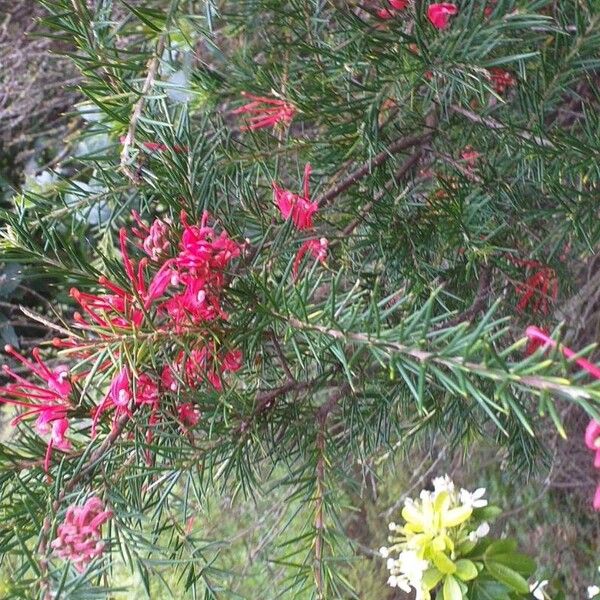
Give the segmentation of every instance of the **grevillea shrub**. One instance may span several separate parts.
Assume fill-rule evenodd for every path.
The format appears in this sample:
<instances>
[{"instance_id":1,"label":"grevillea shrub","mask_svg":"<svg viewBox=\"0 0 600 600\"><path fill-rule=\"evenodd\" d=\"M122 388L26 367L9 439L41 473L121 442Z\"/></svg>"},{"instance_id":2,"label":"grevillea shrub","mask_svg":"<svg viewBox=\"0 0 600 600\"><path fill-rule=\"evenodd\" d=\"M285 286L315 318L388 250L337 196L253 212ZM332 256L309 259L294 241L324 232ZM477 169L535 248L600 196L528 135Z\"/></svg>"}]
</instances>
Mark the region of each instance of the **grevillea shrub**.
<instances>
[{"instance_id":1,"label":"grevillea shrub","mask_svg":"<svg viewBox=\"0 0 600 600\"><path fill-rule=\"evenodd\" d=\"M0 259L50 283L53 300L23 310L44 334L37 343L6 346L0 400L13 425L0 448L0 545L3 598L110 598L122 589L154 598L225 598L245 565L223 565L218 542L194 523L214 496L257 498L273 489L295 508L289 519L264 519L264 536L280 540L277 563L286 573L260 594L264 598L356 598L347 575L357 548L342 527L349 486L356 490L378 464L409 446L434 441L449 452L484 440L497 446L510 469L521 474L544 457L539 434L551 427L562 433L564 407L587 414L592 423L581 439L598 465L600 369L575 340L565 346L560 320L564 298L577 292L576 266L598 248L598 59L600 6L594 1L462 0L452 3L405 0L220 0L121 2L106 0L42 0L48 29L81 73L79 121L63 153L2 212ZM545 586L532 581L533 565L511 542L494 539L482 491L457 491L447 479L436 479L434 487L406 504L385 548L392 587L446 600L543 596ZM380 539L369 540L374 569L381 573ZM123 573L136 574L141 586L133 589ZM589 510L600 507L600 495L589 494Z\"/></svg>"}]
</instances>

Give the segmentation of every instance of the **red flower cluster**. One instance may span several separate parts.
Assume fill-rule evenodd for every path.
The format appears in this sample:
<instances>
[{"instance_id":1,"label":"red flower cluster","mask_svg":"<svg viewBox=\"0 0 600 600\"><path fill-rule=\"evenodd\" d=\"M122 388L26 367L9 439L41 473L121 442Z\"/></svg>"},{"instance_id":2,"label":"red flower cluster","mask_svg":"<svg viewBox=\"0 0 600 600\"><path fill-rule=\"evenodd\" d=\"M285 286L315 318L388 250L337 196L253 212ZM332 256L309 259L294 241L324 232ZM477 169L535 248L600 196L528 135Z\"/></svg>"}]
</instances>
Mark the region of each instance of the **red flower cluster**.
<instances>
[{"instance_id":1,"label":"red flower cluster","mask_svg":"<svg viewBox=\"0 0 600 600\"><path fill-rule=\"evenodd\" d=\"M509 71L496 67L494 67L489 69L490 78L495 91L499 94L503 94L508 88L517 85L517 80Z\"/></svg>"},{"instance_id":2,"label":"red flower cluster","mask_svg":"<svg viewBox=\"0 0 600 600\"><path fill-rule=\"evenodd\" d=\"M218 391L223 390L222 377L224 373L238 371L242 365L242 353L238 350L232 350L225 352L218 352L213 342L206 345L195 348L187 354L180 352L172 365L165 366L161 375L161 380L164 387L172 391L177 391L181 382L185 383L188 387L193 389L207 381Z\"/></svg>"},{"instance_id":3,"label":"red flower cluster","mask_svg":"<svg viewBox=\"0 0 600 600\"><path fill-rule=\"evenodd\" d=\"M226 284L225 273L231 262L241 254L241 245L232 240L225 231L218 233L208 224L209 216L205 211L199 224L190 224L185 213L181 213L180 230L159 219L147 226L135 212L137 226L132 229L139 250L148 255L135 262L129 254L127 230L120 229L119 239L125 276L123 286L103 276L98 280L103 292L94 294L72 289L70 294L82 307L82 314L76 313L74 319L79 328L98 338L110 340L121 331L134 333L146 324L158 331L173 331L184 333L192 327L217 319L226 319L227 315L222 306L222 295ZM92 435L96 434L98 422L105 412L113 411L113 426L123 416L131 416L133 407L150 407L150 423L156 423L161 386L167 391L177 391L177 380L193 388L206 381L215 389L222 390L222 374L240 370L243 356L239 350L222 351L212 342L203 348L199 343L189 356L179 351L170 364L163 366L162 377L154 378L145 373L135 374L126 365L112 378L107 395L93 411ZM69 424L67 414L72 407L70 402L71 386L66 366L51 370L41 361L38 350L34 350L35 365L7 346L7 351L31 370L46 385L42 386L26 381L5 365L4 371L16 381L0 389L0 401L26 407L25 412L16 418L15 422L37 415L36 429L40 435L51 434L44 467L48 470L52 448L68 451L72 447L66 436ZM80 337L55 340L55 345L85 358L93 351L94 343ZM177 407L177 415L186 426L198 423L199 412L188 403ZM113 362L107 361L98 366L99 373L109 368ZM146 437L149 442L153 433L149 430Z\"/></svg>"},{"instance_id":4,"label":"red flower cluster","mask_svg":"<svg viewBox=\"0 0 600 600\"><path fill-rule=\"evenodd\" d=\"M318 211L318 201L310 201L309 180L312 167L307 163L304 170L303 189L303 195L295 194L280 187L277 183L273 181L274 200L284 219L291 219L298 230L307 230L313 228L313 215ZM323 262L327 258L328 242L326 238L308 240L301 246L294 261L292 269L294 280L297 276L300 263L308 251L316 260Z\"/></svg>"},{"instance_id":5,"label":"red flower cluster","mask_svg":"<svg viewBox=\"0 0 600 600\"><path fill-rule=\"evenodd\" d=\"M65 452L71 451L71 443L66 436L69 425L67 415L72 406L69 398L72 391L68 368L63 365L57 367L52 370L41 361L39 348L34 349L32 353L36 363L32 362L16 352L11 346L7 345L4 350L31 371L45 385L38 385L27 380L16 373L6 365L2 365L4 373L13 379L15 383L10 383L0 388L0 402L14 405L26 409L12 420L12 426L28 418L36 417L35 430L40 436L50 434L44 462L44 467L47 472L53 447Z\"/></svg>"},{"instance_id":6,"label":"red flower cluster","mask_svg":"<svg viewBox=\"0 0 600 600\"><path fill-rule=\"evenodd\" d=\"M432 3L427 10L427 17L434 27L441 30L445 29L449 26L451 17L458 14L458 7L452 3Z\"/></svg>"},{"instance_id":7,"label":"red flower cluster","mask_svg":"<svg viewBox=\"0 0 600 600\"><path fill-rule=\"evenodd\" d=\"M521 297L517 305L517 310L522 311L526 309L531 303L532 312L540 312L547 314L550 302L555 302L558 295L558 280L555 270L535 260L528 260L520 259L511 255L507 255L508 260L517 265L525 268L536 270L524 282L516 284L516 292Z\"/></svg>"},{"instance_id":8,"label":"red flower cluster","mask_svg":"<svg viewBox=\"0 0 600 600\"><path fill-rule=\"evenodd\" d=\"M97 497L93 496L82 506L71 505L67 510L64 522L58 528L57 537L51 542L51 546L59 557L70 561L78 572L82 573L90 562L95 558L101 556L105 547L104 543L101 539L101 526L112 517L112 512L105 509L103 502Z\"/></svg>"},{"instance_id":9,"label":"red flower cluster","mask_svg":"<svg viewBox=\"0 0 600 600\"><path fill-rule=\"evenodd\" d=\"M280 211L284 219L291 219L296 227L301 230L313 228L312 218L318 209L318 203L310 200L309 185L309 180L311 172L311 165L307 163L304 170L303 191L303 195L298 195L282 188L275 182L273 182L274 200Z\"/></svg>"},{"instance_id":10,"label":"red flower cluster","mask_svg":"<svg viewBox=\"0 0 600 600\"><path fill-rule=\"evenodd\" d=\"M315 239L308 240L302 244L295 258L292 268L293 278L296 279L298 275L300 265L305 255L308 253L317 261L322 263L327 259L328 245L328 240L325 238L320 238L319 240Z\"/></svg>"},{"instance_id":11,"label":"red flower cluster","mask_svg":"<svg viewBox=\"0 0 600 600\"><path fill-rule=\"evenodd\" d=\"M291 123L297 111L296 107L292 104L286 101L274 98L253 95L246 92L242 92L243 96L251 99L251 102L234 110L233 115L245 114L249 115L249 124L241 128L242 131L254 130L262 128L274 127L280 123L287 125Z\"/></svg>"}]
</instances>

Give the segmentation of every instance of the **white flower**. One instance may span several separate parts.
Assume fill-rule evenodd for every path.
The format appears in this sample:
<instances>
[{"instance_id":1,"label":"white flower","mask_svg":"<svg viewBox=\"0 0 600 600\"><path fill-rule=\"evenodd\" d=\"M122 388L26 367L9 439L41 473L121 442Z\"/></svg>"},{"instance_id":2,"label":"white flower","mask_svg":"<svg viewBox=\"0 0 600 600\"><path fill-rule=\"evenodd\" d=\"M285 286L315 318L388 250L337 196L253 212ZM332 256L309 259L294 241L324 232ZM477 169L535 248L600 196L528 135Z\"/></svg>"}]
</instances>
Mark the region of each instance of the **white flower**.
<instances>
[{"instance_id":1,"label":"white flower","mask_svg":"<svg viewBox=\"0 0 600 600\"><path fill-rule=\"evenodd\" d=\"M437 494L443 491L445 491L449 493L453 493L455 488L454 484L447 474L446 475L434 478L432 481L434 488L435 493Z\"/></svg>"},{"instance_id":2,"label":"white flower","mask_svg":"<svg viewBox=\"0 0 600 600\"><path fill-rule=\"evenodd\" d=\"M592 585L587 587L587 591L588 597L589 599L597 597L600 593L600 587L596 585Z\"/></svg>"},{"instance_id":3,"label":"white flower","mask_svg":"<svg viewBox=\"0 0 600 600\"><path fill-rule=\"evenodd\" d=\"M488 501L482 497L486 494L486 488L478 488L472 493L467 490L463 489L460 490L459 498L461 503L466 506L474 508L479 508L487 506Z\"/></svg>"},{"instance_id":4,"label":"white flower","mask_svg":"<svg viewBox=\"0 0 600 600\"><path fill-rule=\"evenodd\" d=\"M408 580L413 587L418 588L420 587L424 572L429 568L429 562L419 557L417 553L413 550L405 550L400 553L397 561L399 570Z\"/></svg>"},{"instance_id":5,"label":"white flower","mask_svg":"<svg viewBox=\"0 0 600 600\"><path fill-rule=\"evenodd\" d=\"M388 558L387 561L387 569L390 571L394 570L396 567L397 560L396 562L396 560L392 558Z\"/></svg>"},{"instance_id":6,"label":"white flower","mask_svg":"<svg viewBox=\"0 0 600 600\"><path fill-rule=\"evenodd\" d=\"M398 579L396 576L392 575L390 575L387 581L388 585L392 587L397 587L398 583Z\"/></svg>"},{"instance_id":7,"label":"white flower","mask_svg":"<svg viewBox=\"0 0 600 600\"><path fill-rule=\"evenodd\" d=\"M535 598L538 600L544 600L545 596L543 592L543 588L547 586L549 580L544 580L540 581L536 581L530 585L530 590Z\"/></svg>"},{"instance_id":8,"label":"white flower","mask_svg":"<svg viewBox=\"0 0 600 600\"><path fill-rule=\"evenodd\" d=\"M427 490L422 490L420 493L420 497L421 501L431 501L435 498L435 493Z\"/></svg>"},{"instance_id":9,"label":"white flower","mask_svg":"<svg viewBox=\"0 0 600 600\"><path fill-rule=\"evenodd\" d=\"M379 553L383 558L387 558L389 555L389 549L386 547L382 547L379 549Z\"/></svg>"},{"instance_id":10,"label":"white flower","mask_svg":"<svg viewBox=\"0 0 600 600\"><path fill-rule=\"evenodd\" d=\"M397 528L397 526L395 522L390 522L388 525L388 529L391 531L395 531Z\"/></svg>"},{"instance_id":11,"label":"white flower","mask_svg":"<svg viewBox=\"0 0 600 600\"><path fill-rule=\"evenodd\" d=\"M489 524L486 522L484 522L479 525L477 529L469 533L469 541L475 542L479 539L481 539L488 535L490 528Z\"/></svg>"}]
</instances>

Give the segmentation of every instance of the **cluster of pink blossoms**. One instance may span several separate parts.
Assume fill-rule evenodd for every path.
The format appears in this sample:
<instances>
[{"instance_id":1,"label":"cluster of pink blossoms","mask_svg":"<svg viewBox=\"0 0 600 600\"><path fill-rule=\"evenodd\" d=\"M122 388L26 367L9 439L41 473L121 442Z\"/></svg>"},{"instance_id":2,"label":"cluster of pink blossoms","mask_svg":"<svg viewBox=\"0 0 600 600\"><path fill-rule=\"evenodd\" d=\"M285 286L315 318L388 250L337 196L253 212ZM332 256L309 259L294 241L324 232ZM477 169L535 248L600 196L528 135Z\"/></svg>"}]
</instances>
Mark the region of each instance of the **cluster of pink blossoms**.
<instances>
[{"instance_id":1,"label":"cluster of pink blossoms","mask_svg":"<svg viewBox=\"0 0 600 600\"><path fill-rule=\"evenodd\" d=\"M93 496L87 500L83 506L70 505L67 510L64 522L58 528L57 537L51 542L51 546L59 557L71 561L76 570L81 573L93 559L102 555L105 545L101 538L101 526L112 517L112 512L105 509L103 502L97 497Z\"/></svg>"},{"instance_id":2,"label":"cluster of pink blossoms","mask_svg":"<svg viewBox=\"0 0 600 600\"><path fill-rule=\"evenodd\" d=\"M379 18L385 20L395 18L399 12L407 8L409 4L408 0L384 0L384 6L377 9L376 13Z\"/></svg>"},{"instance_id":3,"label":"cluster of pink blossoms","mask_svg":"<svg viewBox=\"0 0 600 600\"><path fill-rule=\"evenodd\" d=\"M222 293L226 283L225 272L231 262L241 254L241 246L230 238L226 232L217 233L208 223L210 216L206 211L198 225L189 224L186 213L181 214L180 221L183 228L179 241L177 254L172 256L174 229L163 221L157 219L149 226L144 224L138 214L133 214L138 226L132 230L146 256L136 265L129 255L126 229L120 230L120 244L125 272L133 291L127 291L101 277L100 283L113 294L90 295L73 290L72 295L80 304L92 321L87 321L80 315L77 320L80 326L109 337L116 328L139 328L151 309L155 309L153 324L182 334L202 324L229 317L222 307ZM160 389L176 391L180 381L192 389L207 380L215 389L222 389L221 377L223 373L236 371L241 368L242 360L241 352L237 350L218 352L213 342L205 345L199 343L187 354L180 352L163 369L159 381L144 373L134 377L128 367L123 368L112 381L108 393L103 401L95 410L93 432L100 417L104 412L114 409L113 422L123 415L131 416L132 406L150 406L152 420L158 407ZM185 424L195 424L198 420L191 417L196 412L188 408L177 411L185 416ZM150 262L159 268L147 284L145 275ZM95 325L110 329L110 333L99 331Z\"/></svg>"},{"instance_id":4,"label":"cluster of pink blossoms","mask_svg":"<svg viewBox=\"0 0 600 600\"><path fill-rule=\"evenodd\" d=\"M63 365L51 369L41 360L38 348L33 350L34 363L17 353L11 346L7 345L4 350L31 371L44 385L39 385L23 378L5 364L2 371L14 381L0 388L0 402L15 405L25 410L11 421L13 426L30 417L36 417L35 430L40 435L50 435L44 462L46 471L51 459L51 455L54 448L64 452L71 451L71 443L66 436L69 425L67 414L72 407L69 399L72 389L68 368Z\"/></svg>"},{"instance_id":5,"label":"cluster of pink blossoms","mask_svg":"<svg viewBox=\"0 0 600 600\"><path fill-rule=\"evenodd\" d=\"M280 123L289 127L297 111L296 107L288 101L270 97L256 96L246 92L242 92L243 96L252 100L247 104L242 106L234 110L232 114L241 115L248 115L248 125L243 126L240 130L244 131L274 127Z\"/></svg>"},{"instance_id":6,"label":"cluster of pink blossoms","mask_svg":"<svg viewBox=\"0 0 600 600\"><path fill-rule=\"evenodd\" d=\"M560 345L554 340L543 330L535 326L529 326L526 331L526 335L530 341L529 353L538 349L556 348L568 359L574 359L575 363L595 378L600 380L600 368L584 358L577 357L577 353L564 345ZM585 443L588 448L595 452L594 466L600 469L600 424L596 420L592 419L587 426L585 434ZM598 484L593 500L593 509L600 512L600 484Z\"/></svg>"},{"instance_id":7,"label":"cluster of pink blossoms","mask_svg":"<svg viewBox=\"0 0 600 600\"><path fill-rule=\"evenodd\" d=\"M224 231L219 234L208 223L210 216L205 211L199 224L190 224L185 213L181 215L181 231L158 219L148 226L134 213L137 226L131 230L137 239L137 248L147 255L136 263L129 254L127 230L121 229L119 237L123 264L127 284L121 285L101 276L98 282L104 291L94 294L72 289L71 294L83 311L74 315L75 326L92 335L90 339L74 338L55 340L54 345L85 359L94 351L93 339L111 340L115 334L134 333L147 323L157 331L184 333L216 319L226 320L228 316L222 306L222 295L227 283L225 273L231 262L240 256L242 246L234 241ZM150 411L150 424L156 424L161 391L177 391L180 383L192 389L205 382L221 391L223 374L239 370L242 365L242 351L221 349L212 341L204 344L198 335L197 341L187 354L178 350L175 356L163 366L161 376L154 377L147 373L134 373L126 365L114 376L104 399L92 412L92 435L96 434L98 422L104 413L113 411L113 425L122 417L131 417L134 408L147 407ZM41 361L39 348L33 351L34 363L7 346L4 350L30 370L40 383L30 382L4 364L3 370L14 381L0 388L0 401L20 407L24 411L13 420L13 424L36 416L35 430L41 436L50 435L43 467L48 471L53 448L66 452L73 448L67 434L69 427L69 412L75 409L70 399L73 379L64 365L51 369ZM186 403L176 407L176 414L184 426L193 426L199 421L200 413L192 404ZM111 360L96 366L99 373L112 367ZM149 427L146 438L149 443L152 438L152 431Z\"/></svg>"},{"instance_id":8,"label":"cluster of pink blossoms","mask_svg":"<svg viewBox=\"0 0 600 600\"><path fill-rule=\"evenodd\" d=\"M441 30L445 29L449 26L451 17L457 15L459 11L457 5L453 3L434 3L428 6L427 13L428 18L434 27Z\"/></svg>"}]
</instances>

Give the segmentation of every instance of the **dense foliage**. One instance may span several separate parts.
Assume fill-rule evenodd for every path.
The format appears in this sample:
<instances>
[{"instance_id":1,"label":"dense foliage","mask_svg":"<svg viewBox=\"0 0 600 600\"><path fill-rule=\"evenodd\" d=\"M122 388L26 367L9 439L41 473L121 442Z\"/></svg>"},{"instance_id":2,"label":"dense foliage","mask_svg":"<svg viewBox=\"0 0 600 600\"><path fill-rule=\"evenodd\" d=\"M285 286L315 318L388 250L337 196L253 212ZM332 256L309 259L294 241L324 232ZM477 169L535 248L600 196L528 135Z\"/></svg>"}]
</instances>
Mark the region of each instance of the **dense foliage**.
<instances>
[{"instance_id":1,"label":"dense foliage","mask_svg":"<svg viewBox=\"0 0 600 600\"><path fill-rule=\"evenodd\" d=\"M155 0L151 2L44 0L46 25L81 71L80 133L74 154L28 183L2 214L1 260L13 280L19 264L51 286L53 302L24 307L27 317L52 333L34 352L7 346L2 401L16 410L16 430L0 448L0 553L7 568L2 598L99 598L114 595L123 568L138 572L149 597L227 597L230 575L219 562L219 545L192 524L212 494L255 496L279 488L297 509L286 522L269 524L283 535L279 560L288 571L281 588L265 590L264 598L353 598L342 567L354 552L338 521L358 472L365 476L391 452L432 438L453 448L486 438L508 453L511 469L526 470L544 457L538 434L549 422L562 433L559 407L569 403L598 418L598 367L564 345L558 322L567 316L561 301L578 286L570 265L593 254L600 236L598 213L599 127L597 82L600 8L594 1L564 2L498 0L449 3L324 0ZM463 584L446 583L438 598L487 598L470 567ZM501 577L491 584L499 599L516 592Z\"/></svg>"}]
</instances>

